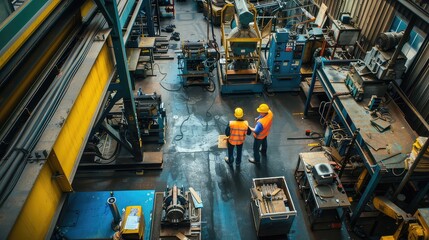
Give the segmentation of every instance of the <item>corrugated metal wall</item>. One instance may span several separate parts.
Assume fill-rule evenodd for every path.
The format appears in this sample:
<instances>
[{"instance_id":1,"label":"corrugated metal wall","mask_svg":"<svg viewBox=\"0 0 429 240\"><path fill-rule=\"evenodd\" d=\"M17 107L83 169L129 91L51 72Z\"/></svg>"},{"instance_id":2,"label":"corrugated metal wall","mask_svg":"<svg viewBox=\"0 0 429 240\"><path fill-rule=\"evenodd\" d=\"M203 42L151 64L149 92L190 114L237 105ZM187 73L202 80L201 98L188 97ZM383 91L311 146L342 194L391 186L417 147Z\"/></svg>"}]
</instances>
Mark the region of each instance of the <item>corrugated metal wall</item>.
<instances>
[{"instance_id":1,"label":"corrugated metal wall","mask_svg":"<svg viewBox=\"0 0 429 240\"><path fill-rule=\"evenodd\" d=\"M415 14L411 12L396 0L313 0L319 6L323 3L328 6L327 14L333 19L338 19L341 12L349 12L357 26L362 29L360 43L365 50L369 50L374 44L379 33L389 30L394 16L398 13L406 22ZM429 45L428 35L429 31L429 25L423 21L417 20L415 25L418 31L426 38L421 47L420 53L417 55L415 60L406 73L401 86L409 97L411 101L426 120L429 122ZM409 118L410 122L419 134L428 136L429 132L414 118ZM429 0L410 0L421 10L429 13ZM403 110L409 116L413 115L407 109ZM363 53L356 57L363 57Z\"/></svg>"},{"instance_id":2,"label":"corrugated metal wall","mask_svg":"<svg viewBox=\"0 0 429 240\"><path fill-rule=\"evenodd\" d=\"M395 11L395 5L399 3L395 0L341 0L315 0L315 3L320 6L323 3L328 6L328 15L333 19L338 19L341 12L350 12L353 19L357 26L362 29L361 36L361 44L364 49L367 50L374 45L376 39L379 33L387 30L391 24Z\"/></svg>"},{"instance_id":3,"label":"corrugated metal wall","mask_svg":"<svg viewBox=\"0 0 429 240\"><path fill-rule=\"evenodd\" d=\"M421 48L421 54L417 55L414 63L411 67L407 72L404 79L401 87L409 97L410 100L424 118L429 122L429 57L429 51L428 36L425 42ZM412 125L420 135L428 136L429 133L417 119L413 118L408 119L412 124ZM411 116L411 112L405 110L406 115Z\"/></svg>"},{"instance_id":4,"label":"corrugated metal wall","mask_svg":"<svg viewBox=\"0 0 429 240\"><path fill-rule=\"evenodd\" d=\"M362 47L368 51L375 43L375 41L380 32L385 32L390 27L394 15L396 0L369 0L367 1L360 1L361 7L356 16L358 25L362 30L361 34L364 38L361 42Z\"/></svg>"},{"instance_id":5,"label":"corrugated metal wall","mask_svg":"<svg viewBox=\"0 0 429 240\"><path fill-rule=\"evenodd\" d=\"M429 31L429 24L420 19L413 13L401 5L397 10L400 15L405 19L411 19L412 16L416 17L417 21L416 20L415 28L421 35L425 37L425 40L422 45L418 54L417 54L413 63L407 71L403 79L401 87L409 98L410 100L423 117L429 122L429 66L428 62L429 56L429 39L428 35ZM409 121L418 134L425 136L428 136L429 132L425 128L413 115L410 110L404 107L404 111ZM409 1L414 3L419 9L429 14L429 2L421 0Z\"/></svg>"}]
</instances>

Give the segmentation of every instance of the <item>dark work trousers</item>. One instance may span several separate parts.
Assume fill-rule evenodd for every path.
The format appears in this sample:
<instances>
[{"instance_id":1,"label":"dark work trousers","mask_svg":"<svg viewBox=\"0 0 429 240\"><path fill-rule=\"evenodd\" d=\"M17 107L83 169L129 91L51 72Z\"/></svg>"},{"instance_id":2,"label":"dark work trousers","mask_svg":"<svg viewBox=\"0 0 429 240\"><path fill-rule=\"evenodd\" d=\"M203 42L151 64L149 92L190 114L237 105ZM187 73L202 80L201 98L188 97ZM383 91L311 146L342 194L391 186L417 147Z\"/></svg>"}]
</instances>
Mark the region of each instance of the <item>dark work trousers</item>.
<instances>
[{"instance_id":1,"label":"dark work trousers","mask_svg":"<svg viewBox=\"0 0 429 240\"><path fill-rule=\"evenodd\" d=\"M258 139L254 138L253 150L254 152L254 160L257 162L259 162L261 157L259 152L261 152L263 156L267 154L267 137L263 138L265 139Z\"/></svg>"},{"instance_id":2,"label":"dark work trousers","mask_svg":"<svg viewBox=\"0 0 429 240\"><path fill-rule=\"evenodd\" d=\"M241 163L242 153L243 144L237 145L233 145L228 141L227 140L228 154L228 158L229 164L232 164L234 161L234 154L233 156L234 147L237 147L237 154L236 161L236 165L239 165Z\"/></svg>"}]
</instances>

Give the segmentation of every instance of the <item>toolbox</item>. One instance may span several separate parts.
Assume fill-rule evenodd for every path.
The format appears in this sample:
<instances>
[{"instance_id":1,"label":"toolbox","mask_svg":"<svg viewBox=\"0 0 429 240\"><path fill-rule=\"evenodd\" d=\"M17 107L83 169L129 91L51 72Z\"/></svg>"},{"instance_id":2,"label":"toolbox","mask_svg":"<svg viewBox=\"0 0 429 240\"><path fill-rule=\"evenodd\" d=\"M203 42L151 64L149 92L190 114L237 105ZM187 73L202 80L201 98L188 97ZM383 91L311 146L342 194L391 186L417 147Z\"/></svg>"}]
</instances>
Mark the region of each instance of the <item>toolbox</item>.
<instances>
[{"instance_id":1,"label":"toolbox","mask_svg":"<svg viewBox=\"0 0 429 240\"><path fill-rule=\"evenodd\" d=\"M256 178L253 179L253 186L250 190L251 194L251 208L254 222L257 234L258 237L284 235L288 234L294 219L297 213L292 200L285 178L282 176L280 177Z\"/></svg>"}]
</instances>

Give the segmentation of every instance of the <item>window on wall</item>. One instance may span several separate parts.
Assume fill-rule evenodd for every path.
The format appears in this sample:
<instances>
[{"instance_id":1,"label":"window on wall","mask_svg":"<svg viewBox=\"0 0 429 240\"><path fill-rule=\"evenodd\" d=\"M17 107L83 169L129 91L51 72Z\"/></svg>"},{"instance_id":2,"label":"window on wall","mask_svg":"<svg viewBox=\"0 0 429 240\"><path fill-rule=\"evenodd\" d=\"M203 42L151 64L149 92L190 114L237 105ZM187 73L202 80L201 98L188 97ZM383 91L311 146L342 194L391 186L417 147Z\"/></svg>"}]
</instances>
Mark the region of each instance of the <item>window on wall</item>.
<instances>
[{"instance_id":1,"label":"window on wall","mask_svg":"<svg viewBox=\"0 0 429 240\"><path fill-rule=\"evenodd\" d=\"M407 58L406 66L407 68L409 67L422 44L424 40L425 36L423 36L416 31L416 27L410 32L410 37L407 43L405 43L402 49L402 51ZM393 20L392 24L390 28L390 31L395 32L405 31L407 24L404 20L397 16L395 16Z\"/></svg>"}]
</instances>

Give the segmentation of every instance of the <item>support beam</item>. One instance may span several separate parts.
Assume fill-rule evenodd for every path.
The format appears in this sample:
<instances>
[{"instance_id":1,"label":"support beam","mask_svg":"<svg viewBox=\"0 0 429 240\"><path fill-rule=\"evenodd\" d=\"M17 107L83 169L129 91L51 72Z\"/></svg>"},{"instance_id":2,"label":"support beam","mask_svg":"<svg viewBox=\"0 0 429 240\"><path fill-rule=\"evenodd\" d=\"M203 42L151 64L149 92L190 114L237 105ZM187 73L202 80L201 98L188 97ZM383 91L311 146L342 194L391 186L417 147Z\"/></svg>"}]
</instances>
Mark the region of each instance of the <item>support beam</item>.
<instances>
[{"instance_id":1,"label":"support beam","mask_svg":"<svg viewBox=\"0 0 429 240\"><path fill-rule=\"evenodd\" d=\"M105 6L105 1L103 0L94 0L96 3L98 7L98 8L103 15L107 22L109 26L113 26L114 23L110 14L107 10Z\"/></svg>"},{"instance_id":2,"label":"support beam","mask_svg":"<svg viewBox=\"0 0 429 240\"><path fill-rule=\"evenodd\" d=\"M398 0L402 5L415 14L415 15L428 24L429 24L429 16L428 12L421 8L422 7L417 6L417 4L409 0Z\"/></svg>"},{"instance_id":3,"label":"support beam","mask_svg":"<svg viewBox=\"0 0 429 240\"><path fill-rule=\"evenodd\" d=\"M414 196L414 197L410 204L409 204L407 209L409 213L414 213L419 207L420 202L421 202L428 192L429 190L429 182L426 182L424 187L417 192L416 196Z\"/></svg>"},{"instance_id":4,"label":"support beam","mask_svg":"<svg viewBox=\"0 0 429 240\"><path fill-rule=\"evenodd\" d=\"M118 131L117 132L114 128L104 121L103 121L100 126L116 141L123 146L130 152L133 152L132 145L122 139Z\"/></svg>"},{"instance_id":5,"label":"support beam","mask_svg":"<svg viewBox=\"0 0 429 240\"><path fill-rule=\"evenodd\" d=\"M429 144L429 140L426 140L420 151L414 161L411 166L406 173L406 174L401 181L399 185L394 193L392 197L394 199L399 195L405 186L409 181L415 169L418 165L420 161L423 157L428 148Z\"/></svg>"},{"instance_id":6,"label":"support beam","mask_svg":"<svg viewBox=\"0 0 429 240\"><path fill-rule=\"evenodd\" d=\"M123 39L120 20L117 8L116 1L106 0L104 5L106 8L108 15L112 18L113 22L111 35L116 61L116 66L119 77L119 81L116 85L117 94L123 98L125 117L126 118L128 131L130 138L129 140L133 148L131 152L135 158L137 162L143 161L142 144L138 123L134 98L134 94L132 90L131 79L129 74L126 54Z\"/></svg>"},{"instance_id":7,"label":"support beam","mask_svg":"<svg viewBox=\"0 0 429 240\"><path fill-rule=\"evenodd\" d=\"M317 77L316 72L323 60L324 59L318 58L316 58L315 61L313 69L313 73L310 86L308 92L304 110L304 117L307 117L310 106L311 100L313 93Z\"/></svg>"},{"instance_id":8,"label":"support beam","mask_svg":"<svg viewBox=\"0 0 429 240\"><path fill-rule=\"evenodd\" d=\"M377 165L375 168L371 178L369 182L356 207L353 211L351 218L350 224L354 227L358 220L365 207L373 193L381 178L380 167Z\"/></svg>"}]
</instances>

